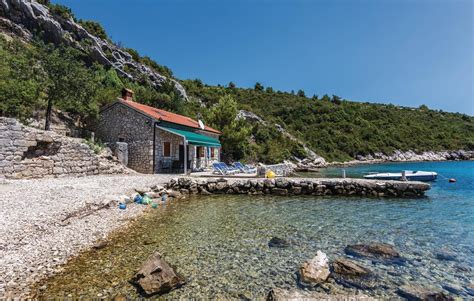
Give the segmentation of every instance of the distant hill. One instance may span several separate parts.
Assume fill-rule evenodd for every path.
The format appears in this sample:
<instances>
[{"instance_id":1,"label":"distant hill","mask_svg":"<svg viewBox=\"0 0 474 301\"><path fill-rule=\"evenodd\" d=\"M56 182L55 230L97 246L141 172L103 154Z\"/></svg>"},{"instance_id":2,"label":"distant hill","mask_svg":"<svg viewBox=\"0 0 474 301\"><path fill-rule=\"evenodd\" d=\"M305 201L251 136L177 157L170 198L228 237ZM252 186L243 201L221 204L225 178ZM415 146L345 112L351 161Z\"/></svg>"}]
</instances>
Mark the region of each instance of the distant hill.
<instances>
[{"instance_id":1,"label":"distant hill","mask_svg":"<svg viewBox=\"0 0 474 301\"><path fill-rule=\"evenodd\" d=\"M293 93L277 91L257 83L253 89L241 89L230 83L225 86L209 86L198 80L179 80L174 77L171 69L141 55L135 50L114 44L99 23L85 20L77 20L68 8L48 1L5 0L0 2L0 98L0 114L26 120L34 111L46 109L48 103L74 116L79 124L87 126L90 120L96 118L99 108L116 98L124 86L136 92L136 100L144 103L201 119L223 131L224 155L230 160L244 160L276 163L286 159L323 156L328 161L342 161L377 152L391 153L397 150L408 151L474 149L474 118L467 115L431 110L426 107L410 108L391 105L352 102L337 96L306 97L304 91ZM247 117L235 121L237 115Z\"/></svg>"}]
</instances>

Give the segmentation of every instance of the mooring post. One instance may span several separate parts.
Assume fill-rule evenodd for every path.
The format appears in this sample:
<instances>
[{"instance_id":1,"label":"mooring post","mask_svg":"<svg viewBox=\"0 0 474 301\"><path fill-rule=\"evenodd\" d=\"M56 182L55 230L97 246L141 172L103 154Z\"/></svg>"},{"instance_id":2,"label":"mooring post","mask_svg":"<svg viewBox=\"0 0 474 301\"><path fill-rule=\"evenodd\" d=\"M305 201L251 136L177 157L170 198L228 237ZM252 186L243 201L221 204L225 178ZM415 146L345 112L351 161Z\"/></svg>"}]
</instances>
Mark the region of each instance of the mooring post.
<instances>
[{"instance_id":1,"label":"mooring post","mask_svg":"<svg viewBox=\"0 0 474 301\"><path fill-rule=\"evenodd\" d=\"M406 171L404 170L403 169L402 174L401 180L403 181L407 181L406 175Z\"/></svg>"},{"instance_id":2,"label":"mooring post","mask_svg":"<svg viewBox=\"0 0 474 301\"><path fill-rule=\"evenodd\" d=\"M344 168L342 171L342 177L345 178L346 178L346 171Z\"/></svg>"}]
</instances>

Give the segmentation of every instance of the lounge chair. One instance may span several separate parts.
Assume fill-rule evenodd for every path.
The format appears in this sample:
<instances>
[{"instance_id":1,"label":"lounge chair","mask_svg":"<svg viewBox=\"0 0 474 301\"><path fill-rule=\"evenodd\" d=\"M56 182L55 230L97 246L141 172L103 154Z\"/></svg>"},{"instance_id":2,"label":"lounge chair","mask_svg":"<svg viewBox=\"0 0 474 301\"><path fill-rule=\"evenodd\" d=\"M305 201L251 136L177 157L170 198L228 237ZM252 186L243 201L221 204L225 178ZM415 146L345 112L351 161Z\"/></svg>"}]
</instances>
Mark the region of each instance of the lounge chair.
<instances>
[{"instance_id":1,"label":"lounge chair","mask_svg":"<svg viewBox=\"0 0 474 301\"><path fill-rule=\"evenodd\" d=\"M231 167L227 165L227 164L223 162L220 162L218 163L222 170L223 170L227 173L225 174L234 174L240 172L240 170L234 167Z\"/></svg>"},{"instance_id":2,"label":"lounge chair","mask_svg":"<svg viewBox=\"0 0 474 301\"><path fill-rule=\"evenodd\" d=\"M250 174L251 173L256 173L256 168L243 164L240 162L234 162L233 165L234 166L241 171L241 172Z\"/></svg>"},{"instance_id":3,"label":"lounge chair","mask_svg":"<svg viewBox=\"0 0 474 301\"><path fill-rule=\"evenodd\" d=\"M222 175L226 175L227 173L221 166L219 163L213 163L212 165L214 170L213 173Z\"/></svg>"}]
</instances>

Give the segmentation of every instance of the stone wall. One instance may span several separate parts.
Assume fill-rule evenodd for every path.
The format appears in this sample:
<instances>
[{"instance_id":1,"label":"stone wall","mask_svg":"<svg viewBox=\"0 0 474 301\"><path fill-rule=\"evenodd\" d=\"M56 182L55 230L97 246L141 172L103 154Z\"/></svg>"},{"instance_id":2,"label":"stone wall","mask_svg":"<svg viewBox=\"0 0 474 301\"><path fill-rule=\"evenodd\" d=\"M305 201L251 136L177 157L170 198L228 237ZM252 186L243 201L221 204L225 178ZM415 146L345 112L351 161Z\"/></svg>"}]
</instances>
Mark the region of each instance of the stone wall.
<instances>
[{"instance_id":1,"label":"stone wall","mask_svg":"<svg viewBox=\"0 0 474 301\"><path fill-rule=\"evenodd\" d=\"M170 163L163 163L164 159L169 162L175 160L179 160L179 145L183 145L183 138L177 135L174 135L166 131L157 128L155 134L156 134L155 141L155 169L156 173L163 172L162 168L163 164L172 164ZM171 146L170 152L170 157L163 157L163 142L170 142ZM188 153L188 160L189 158L189 150Z\"/></svg>"},{"instance_id":2,"label":"stone wall","mask_svg":"<svg viewBox=\"0 0 474 301\"><path fill-rule=\"evenodd\" d=\"M153 119L130 108L119 103L115 103L105 110L101 111L101 116L99 121L95 127L96 133L96 137L105 143L124 142L128 144L128 167L142 173L153 173Z\"/></svg>"},{"instance_id":3,"label":"stone wall","mask_svg":"<svg viewBox=\"0 0 474 301\"><path fill-rule=\"evenodd\" d=\"M65 137L51 131L44 131L24 126L15 119L10 118L0 117L0 177L15 179L26 178L57 177L67 175L74 175L78 176L100 174L113 174L132 172L116 161L96 155L92 149L85 143L83 139Z\"/></svg>"},{"instance_id":4,"label":"stone wall","mask_svg":"<svg viewBox=\"0 0 474 301\"><path fill-rule=\"evenodd\" d=\"M419 182L387 181L356 179L313 179L289 178L263 179L233 180L222 178L217 178L199 179L187 177L173 179L168 183L166 188L178 191L182 194L255 194L259 195L263 194L278 195L284 196L289 195L315 195L319 196L328 195L390 197L404 197L423 196L425 191L431 188L430 184Z\"/></svg>"}]
</instances>

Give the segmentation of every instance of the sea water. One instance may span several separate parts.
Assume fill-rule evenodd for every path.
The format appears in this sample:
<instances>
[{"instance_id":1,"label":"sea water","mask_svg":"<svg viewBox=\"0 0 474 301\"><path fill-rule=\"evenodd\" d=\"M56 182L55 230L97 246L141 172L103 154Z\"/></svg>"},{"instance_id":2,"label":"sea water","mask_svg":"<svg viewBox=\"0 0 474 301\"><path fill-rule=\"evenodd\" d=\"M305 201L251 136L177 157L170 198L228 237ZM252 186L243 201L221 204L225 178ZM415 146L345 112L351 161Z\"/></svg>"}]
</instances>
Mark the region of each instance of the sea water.
<instances>
[{"instance_id":1,"label":"sea water","mask_svg":"<svg viewBox=\"0 0 474 301\"><path fill-rule=\"evenodd\" d=\"M352 258L357 262L373 271L376 276L375 286L362 292L372 296L384 298L396 296L398 287L408 284L437 290L467 298L472 291L474 252L474 162L409 163L366 165L345 168L347 177L360 177L367 172L399 172L403 170L436 171L439 177L425 197L412 199L296 196L287 197L234 195L201 197L172 201L140 219L129 228L114 235L109 245L104 249L86 252L66 265L63 272L43 283L42 296L111 297L118 295L138 297L135 289L128 281L150 254L157 251L187 279L187 285L166 295L171 298L263 299L271 288L298 289L296 272L301 264L314 256L318 250L325 252L331 260L345 256L344 247L350 244L378 242L393 244L406 261L403 265ZM330 283L316 289L333 293L356 293L356 289ZM288 240L292 246L283 249L269 248L268 241L274 236ZM342 176L342 168L327 168L314 176ZM447 178L455 178L457 183L449 183Z\"/></svg>"}]
</instances>

